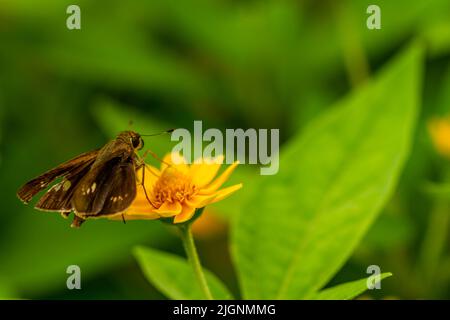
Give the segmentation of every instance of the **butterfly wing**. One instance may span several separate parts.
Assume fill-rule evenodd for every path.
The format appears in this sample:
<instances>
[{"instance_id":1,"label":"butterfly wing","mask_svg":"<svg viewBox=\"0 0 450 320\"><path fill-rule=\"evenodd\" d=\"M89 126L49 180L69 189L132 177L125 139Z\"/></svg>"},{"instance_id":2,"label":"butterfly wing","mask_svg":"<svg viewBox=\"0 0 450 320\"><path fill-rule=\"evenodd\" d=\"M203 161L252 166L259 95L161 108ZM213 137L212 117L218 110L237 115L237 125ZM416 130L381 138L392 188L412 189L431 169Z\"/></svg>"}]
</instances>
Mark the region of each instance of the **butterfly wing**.
<instances>
[{"instance_id":1,"label":"butterfly wing","mask_svg":"<svg viewBox=\"0 0 450 320\"><path fill-rule=\"evenodd\" d=\"M18 198L25 203L27 203L38 193L46 188L57 178L66 176L76 171L85 166L92 164L95 160L97 156L99 150L95 150L82 154L60 165L53 169L48 171L23 185L17 193Z\"/></svg>"},{"instance_id":2,"label":"butterfly wing","mask_svg":"<svg viewBox=\"0 0 450 320\"><path fill-rule=\"evenodd\" d=\"M35 207L37 209L43 211L47 211L68 212L72 211L71 199L73 195L74 191L76 187L83 177L89 170L94 160L89 161L74 170L70 171L67 175L65 175L61 182L57 183L44 194L38 202Z\"/></svg>"},{"instance_id":3,"label":"butterfly wing","mask_svg":"<svg viewBox=\"0 0 450 320\"><path fill-rule=\"evenodd\" d=\"M75 211L76 215L84 219L88 218L112 215L125 211L130 206L136 195L136 183L134 157L131 156L125 159L119 156L94 167L84 176L75 189L72 199L72 206Z\"/></svg>"},{"instance_id":4,"label":"butterfly wing","mask_svg":"<svg viewBox=\"0 0 450 320\"><path fill-rule=\"evenodd\" d=\"M105 216L120 213L128 209L135 198L137 193L136 188L136 184L135 169L134 164L127 163L126 165L119 166L115 172L113 177L110 183L110 190L102 209L96 216Z\"/></svg>"}]
</instances>

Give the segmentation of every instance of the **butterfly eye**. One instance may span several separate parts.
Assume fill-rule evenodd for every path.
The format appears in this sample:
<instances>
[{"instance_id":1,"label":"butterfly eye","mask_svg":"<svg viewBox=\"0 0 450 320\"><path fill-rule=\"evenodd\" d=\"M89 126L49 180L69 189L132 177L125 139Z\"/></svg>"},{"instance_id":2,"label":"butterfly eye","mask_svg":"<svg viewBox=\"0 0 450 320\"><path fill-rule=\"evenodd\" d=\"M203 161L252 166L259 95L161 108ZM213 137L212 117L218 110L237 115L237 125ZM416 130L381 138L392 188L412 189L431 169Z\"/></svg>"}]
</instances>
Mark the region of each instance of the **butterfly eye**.
<instances>
[{"instance_id":1,"label":"butterfly eye","mask_svg":"<svg viewBox=\"0 0 450 320\"><path fill-rule=\"evenodd\" d=\"M136 137L132 139L133 148L137 149L138 150L142 149L144 145L144 143L141 137Z\"/></svg>"}]
</instances>

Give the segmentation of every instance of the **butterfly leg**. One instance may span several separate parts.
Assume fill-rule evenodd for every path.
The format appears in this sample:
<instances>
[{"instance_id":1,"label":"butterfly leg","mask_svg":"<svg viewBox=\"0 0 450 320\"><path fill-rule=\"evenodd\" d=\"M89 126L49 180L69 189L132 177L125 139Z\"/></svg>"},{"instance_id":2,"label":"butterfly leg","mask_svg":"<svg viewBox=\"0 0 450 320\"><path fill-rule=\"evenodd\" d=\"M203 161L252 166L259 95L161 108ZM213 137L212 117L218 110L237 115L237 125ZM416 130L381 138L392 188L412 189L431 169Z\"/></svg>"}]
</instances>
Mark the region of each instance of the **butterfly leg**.
<instances>
[{"instance_id":1,"label":"butterfly leg","mask_svg":"<svg viewBox=\"0 0 450 320\"><path fill-rule=\"evenodd\" d=\"M71 225L72 228L78 228L82 225L81 224L85 222L85 219L83 219L75 215L74 218L74 219Z\"/></svg>"},{"instance_id":2,"label":"butterfly leg","mask_svg":"<svg viewBox=\"0 0 450 320\"><path fill-rule=\"evenodd\" d=\"M145 162L142 161L142 164L137 167L136 171L137 171L142 168L142 177L140 183L143 188L145 196L147 200L152 207L156 208L156 207L150 199L147 192L145 185L145 166L146 166Z\"/></svg>"},{"instance_id":3,"label":"butterfly leg","mask_svg":"<svg viewBox=\"0 0 450 320\"><path fill-rule=\"evenodd\" d=\"M148 155L149 154L158 161L165 164L169 167L172 165L166 162L160 158L159 159L158 155L149 149L147 149L144 153L142 157L142 160L146 160L145 159Z\"/></svg>"}]
</instances>

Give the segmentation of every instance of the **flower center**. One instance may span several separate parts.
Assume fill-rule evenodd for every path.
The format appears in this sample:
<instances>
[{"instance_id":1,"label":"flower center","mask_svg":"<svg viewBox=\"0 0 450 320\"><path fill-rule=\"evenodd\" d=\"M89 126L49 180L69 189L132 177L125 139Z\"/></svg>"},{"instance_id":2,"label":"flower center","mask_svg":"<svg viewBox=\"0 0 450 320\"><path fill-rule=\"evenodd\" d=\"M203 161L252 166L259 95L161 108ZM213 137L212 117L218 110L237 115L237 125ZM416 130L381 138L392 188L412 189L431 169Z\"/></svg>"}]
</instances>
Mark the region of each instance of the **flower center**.
<instances>
[{"instance_id":1,"label":"flower center","mask_svg":"<svg viewBox=\"0 0 450 320\"><path fill-rule=\"evenodd\" d=\"M165 202L167 201L171 203L177 201L181 203L182 202L187 199L188 200L191 196L195 194L197 190L196 186L192 184L191 178L178 170L174 168L169 167L164 170L159 178L155 184L153 191L154 205L158 208Z\"/></svg>"}]
</instances>

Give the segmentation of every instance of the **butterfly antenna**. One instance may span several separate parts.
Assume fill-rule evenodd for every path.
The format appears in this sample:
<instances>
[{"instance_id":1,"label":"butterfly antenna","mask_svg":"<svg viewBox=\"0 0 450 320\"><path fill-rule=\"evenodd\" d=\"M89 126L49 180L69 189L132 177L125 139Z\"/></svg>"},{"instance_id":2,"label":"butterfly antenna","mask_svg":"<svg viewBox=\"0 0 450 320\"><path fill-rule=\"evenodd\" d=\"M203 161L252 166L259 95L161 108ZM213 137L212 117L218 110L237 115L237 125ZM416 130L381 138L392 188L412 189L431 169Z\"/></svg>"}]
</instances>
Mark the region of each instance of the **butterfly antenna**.
<instances>
[{"instance_id":1,"label":"butterfly antenna","mask_svg":"<svg viewBox=\"0 0 450 320\"><path fill-rule=\"evenodd\" d=\"M147 149L144 154L143 157L144 161L146 157L148 153L149 154L154 158L160 162L165 164L169 167L172 165L159 158L154 152L149 149ZM172 133L175 129L176 128L174 128L158 133L146 135L141 135L142 138L142 136L146 137L155 136Z\"/></svg>"},{"instance_id":2,"label":"butterfly antenna","mask_svg":"<svg viewBox=\"0 0 450 320\"><path fill-rule=\"evenodd\" d=\"M173 129L171 129L161 132L153 134L143 135L140 136L147 137L156 136L166 134L172 133L175 129L174 127Z\"/></svg>"}]
</instances>

